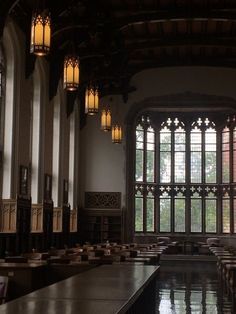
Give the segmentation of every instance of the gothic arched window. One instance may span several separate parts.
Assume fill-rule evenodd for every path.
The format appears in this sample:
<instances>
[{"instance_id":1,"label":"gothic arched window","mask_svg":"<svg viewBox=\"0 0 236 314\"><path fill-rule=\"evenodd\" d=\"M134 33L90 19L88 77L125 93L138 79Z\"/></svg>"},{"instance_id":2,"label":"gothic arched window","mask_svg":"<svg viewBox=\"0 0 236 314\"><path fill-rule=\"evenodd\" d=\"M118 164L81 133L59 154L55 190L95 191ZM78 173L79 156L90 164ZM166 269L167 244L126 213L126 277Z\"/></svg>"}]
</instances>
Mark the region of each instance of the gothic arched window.
<instances>
[{"instance_id":1,"label":"gothic arched window","mask_svg":"<svg viewBox=\"0 0 236 314\"><path fill-rule=\"evenodd\" d=\"M134 217L135 233L166 233L207 234L236 232L236 197L233 197L234 191L232 185L236 180L236 130L234 118L229 120L223 128L219 118L215 122L213 117L202 114L195 118L188 113L176 114L162 114L148 113L141 116L137 120L135 130L136 135L135 148L134 187ZM232 221L231 217L235 217Z\"/></svg>"}]
</instances>

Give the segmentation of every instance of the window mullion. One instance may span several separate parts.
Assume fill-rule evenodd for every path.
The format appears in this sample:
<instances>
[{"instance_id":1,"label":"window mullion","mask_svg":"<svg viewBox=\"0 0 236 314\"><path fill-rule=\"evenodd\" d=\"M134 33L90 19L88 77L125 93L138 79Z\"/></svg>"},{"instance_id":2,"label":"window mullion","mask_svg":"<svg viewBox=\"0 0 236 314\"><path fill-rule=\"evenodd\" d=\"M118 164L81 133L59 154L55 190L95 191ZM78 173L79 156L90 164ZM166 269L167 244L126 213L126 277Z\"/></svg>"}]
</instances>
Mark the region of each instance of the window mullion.
<instances>
[{"instance_id":1,"label":"window mullion","mask_svg":"<svg viewBox=\"0 0 236 314\"><path fill-rule=\"evenodd\" d=\"M174 129L172 126L171 131L171 180L170 185L171 189L170 193L171 199L171 213L170 217L171 221L170 225L171 227L171 233L175 232L174 231L174 207L173 186L175 183L175 142Z\"/></svg>"},{"instance_id":2,"label":"window mullion","mask_svg":"<svg viewBox=\"0 0 236 314\"><path fill-rule=\"evenodd\" d=\"M229 171L230 177L230 234L233 234L234 232L234 212L233 214L234 206L234 200L233 196L234 192L233 183L233 134L234 126L233 128L231 123L230 130L230 151L230 167Z\"/></svg>"},{"instance_id":3,"label":"window mullion","mask_svg":"<svg viewBox=\"0 0 236 314\"><path fill-rule=\"evenodd\" d=\"M190 139L191 125L191 121L190 124L186 126L186 165L185 169L186 173L186 197L185 222L186 234L189 235L191 231L191 205L190 198L191 172L191 146Z\"/></svg>"},{"instance_id":4,"label":"window mullion","mask_svg":"<svg viewBox=\"0 0 236 314\"><path fill-rule=\"evenodd\" d=\"M156 171L159 170L159 173L157 174L156 175L157 188L156 195L158 195L157 199L155 203L156 203L156 221L157 231L159 234L160 230L160 196L159 192L160 184L160 147L160 128L157 128L156 133L157 134L156 137Z\"/></svg>"},{"instance_id":5,"label":"window mullion","mask_svg":"<svg viewBox=\"0 0 236 314\"><path fill-rule=\"evenodd\" d=\"M206 159L205 161L206 156L206 152L205 137L206 128L205 126L202 130L202 170L202 177L200 185L201 185L202 189L202 233L205 234L206 227L205 218L205 192L206 178L205 174L206 168Z\"/></svg>"},{"instance_id":6,"label":"window mullion","mask_svg":"<svg viewBox=\"0 0 236 314\"><path fill-rule=\"evenodd\" d=\"M147 147L147 125L145 125L144 131L143 154L143 182L147 184ZM143 231L146 232L146 227L147 211L146 213L147 207L147 185L144 186L143 197Z\"/></svg>"},{"instance_id":7,"label":"window mullion","mask_svg":"<svg viewBox=\"0 0 236 314\"><path fill-rule=\"evenodd\" d=\"M160 169L159 157L159 153L158 155L160 145L159 144L159 129L156 128L156 125L154 128L155 135L154 136L155 141L154 148L155 148L154 153L154 163L155 167L154 174L154 182L155 186L154 199L154 223L155 225L154 232L158 233L159 231L159 224L158 220L159 214L159 199L158 195L159 185L160 176L161 175L157 174L157 169Z\"/></svg>"},{"instance_id":8,"label":"window mullion","mask_svg":"<svg viewBox=\"0 0 236 314\"><path fill-rule=\"evenodd\" d=\"M223 169L222 164L222 140L223 142L222 133L222 129L221 127L218 131L217 136L217 153L218 151L217 158L218 163L217 166L217 181L218 185L217 202L217 234L221 234L222 232L222 218L223 220L222 213L222 187L221 189L222 179L223 178L222 173Z\"/></svg>"},{"instance_id":9,"label":"window mullion","mask_svg":"<svg viewBox=\"0 0 236 314\"><path fill-rule=\"evenodd\" d=\"M146 156L147 152L147 129L145 126L144 131L143 146L143 182L146 183L147 183L146 177L147 167L146 160L147 160Z\"/></svg>"}]
</instances>

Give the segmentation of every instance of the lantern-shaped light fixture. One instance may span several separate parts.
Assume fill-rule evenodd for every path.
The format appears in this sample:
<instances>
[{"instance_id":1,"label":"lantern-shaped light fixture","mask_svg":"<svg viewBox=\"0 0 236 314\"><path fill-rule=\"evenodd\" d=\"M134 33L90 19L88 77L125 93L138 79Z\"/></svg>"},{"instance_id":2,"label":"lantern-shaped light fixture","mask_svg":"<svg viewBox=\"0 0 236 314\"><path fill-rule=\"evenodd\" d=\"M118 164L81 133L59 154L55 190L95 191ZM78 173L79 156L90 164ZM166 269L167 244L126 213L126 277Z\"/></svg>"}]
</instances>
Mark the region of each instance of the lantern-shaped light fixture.
<instances>
[{"instance_id":1,"label":"lantern-shaped light fixture","mask_svg":"<svg viewBox=\"0 0 236 314\"><path fill-rule=\"evenodd\" d=\"M90 115L94 115L94 114L98 113L99 101L98 88L97 86L93 84L89 84L86 89L85 96L85 113L86 113Z\"/></svg>"},{"instance_id":2,"label":"lantern-shaped light fixture","mask_svg":"<svg viewBox=\"0 0 236 314\"><path fill-rule=\"evenodd\" d=\"M32 17L31 30L31 39L30 52L34 54L39 56L43 56L48 54L50 50L51 36L51 19L50 14L45 11L41 12L43 13L34 13Z\"/></svg>"},{"instance_id":3,"label":"lantern-shaped light fixture","mask_svg":"<svg viewBox=\"0 0 236 314\"><path fill-rule=\"evenodd\" d=\"M117 125L113 125L112 128L112 143L117 144L123 143L122 142L122 129L120 125L116 124Z\"/></svg>"},{"instance_id":4,"label":"lantern-shaped light fixture","mask_svg":"<svg viewBox=\"0 0 236 314\"><path fill-rule=\"evenodd\" d=\"M103 109L101 112L101 129L106 132L111 130L111 112L108 108L108 110Z\"/></svg>"},{"instance_id":5,"label":"lantern-shaped light fixture","mask_svg":"<svg viewBox=\"0 0 236 314\"><path fill-rule=\"evenodd\" d=\"M69 91L74 91L78 88L79 84L79 60L77 56L69 55L67 55L64 60L64 89L68 90Z\"/></svg>"}]
</instances>

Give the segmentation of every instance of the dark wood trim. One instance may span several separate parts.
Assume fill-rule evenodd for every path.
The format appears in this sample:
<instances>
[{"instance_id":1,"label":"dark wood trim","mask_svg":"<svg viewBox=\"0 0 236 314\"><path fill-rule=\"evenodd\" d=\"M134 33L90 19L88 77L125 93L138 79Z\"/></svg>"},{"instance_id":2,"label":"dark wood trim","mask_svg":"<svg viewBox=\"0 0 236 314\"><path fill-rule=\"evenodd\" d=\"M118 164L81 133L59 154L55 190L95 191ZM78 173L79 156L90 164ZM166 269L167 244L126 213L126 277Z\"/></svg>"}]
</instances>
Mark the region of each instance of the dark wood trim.
<instances>
[{"instance_id":1,"label":"dark wood trim","mask_svg":"<svg viewBox=\"0 0 236 314\"><path fill-rule=\"evenodd\" d=\"M19 183L19 194L23 196L28 196L28 178L29 174L28 167L21 165L20 166Z\"/></svg>"},{"instance_id":2,"label":"dark wood trim","mask_svg":"<svg viewBox=\"0 0 236 314\"><path fill-rule=\"evenodd\" d=\"M85 192L85 208L95 208L100 209L98 208L106 209L104 208L111 209L120 209L121 207L121 192Z\"/></svg>"}]
</instances>

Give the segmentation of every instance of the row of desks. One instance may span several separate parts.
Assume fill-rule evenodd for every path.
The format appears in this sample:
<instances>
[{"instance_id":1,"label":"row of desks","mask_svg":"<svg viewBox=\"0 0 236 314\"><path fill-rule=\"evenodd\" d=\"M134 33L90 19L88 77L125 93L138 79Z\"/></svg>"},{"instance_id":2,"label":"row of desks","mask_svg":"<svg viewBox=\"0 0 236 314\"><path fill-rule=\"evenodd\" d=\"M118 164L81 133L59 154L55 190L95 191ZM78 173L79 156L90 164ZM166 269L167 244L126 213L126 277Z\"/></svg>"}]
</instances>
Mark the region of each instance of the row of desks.
<instances>
[{"instance_id":1,"label":"row of desks","mask_svg":"<svg viewBox=\"0 0 236 314\"><path fill-rule=\"evenodd\" d=\"M158 265L160 255L166 247L157 247L154 245L131 246L127 245L121 245L107 246L107 244L104 248L95 246L86 246L82 248L73 248L67 251L67 256L65 250L56 250L55 253L59 253L65 255L52 256L48 255L48 260L28 260L28 263L22 262L22 258L27 260L26 256L22 257L18 256L5 258L10 261L11 260L16 262L14 263L4 263L4 259L0 265L0 276L8 276L9 278L8 301L24 295L38 289L67 278L74 275L97 266L97 265L108 264L142 265L146 264L153 265ZM35 258L35 254L30 253L26 255L28 258ZM80 254L87 257L87 261L81 261ZM46 253L36 253L36 257L44 256Z\"/></svg>"},{"instance_id":2,"label":"row of desks","mask_svg":"<svg viewBox=\"0 0 236 314\"><path fill-rule=\"evenodd\" d=\"M222 283L223 293L225 293L229 298L232 303L233 307L233 309L236 309L236 277L236 256L234 252L230 252L230 251L222 247L211 247L210 249L212 252L217 258L217 266Z\"/></svg>"},{"instance_id":3,"label":"row of desks","mask_svg":"<svg viewBox=\"0 0 236 314\"><path fill-rule=\"evenodd\" d=\"M139 298L149 287L150 283L154 281L160 266L121 265L104 265L92 269L52 285L36 291L25 296L0 306L0 313L3 314L59 314L100 314L126 313L136 302ZM148 291L150 296L154 291Z\"/></svg>"},{"instance_id":4,"label":"row of desks","mask_svg":"<svg viewBox=\"0 0 236 314\"><path fill-rule=\"evenodd\" d=\"M33 291L44 287L48 285L67 278L81 272L86 271L95 267L97 265L88 265L87 263L83 263L71 265L62 265L58 264L52 265L47 265L46 261L36 261L38 262L18 263L0 263L0 276L5 276L9 278L7 300L11 300L20 297Z\"/></svg>"}]
</instances>

